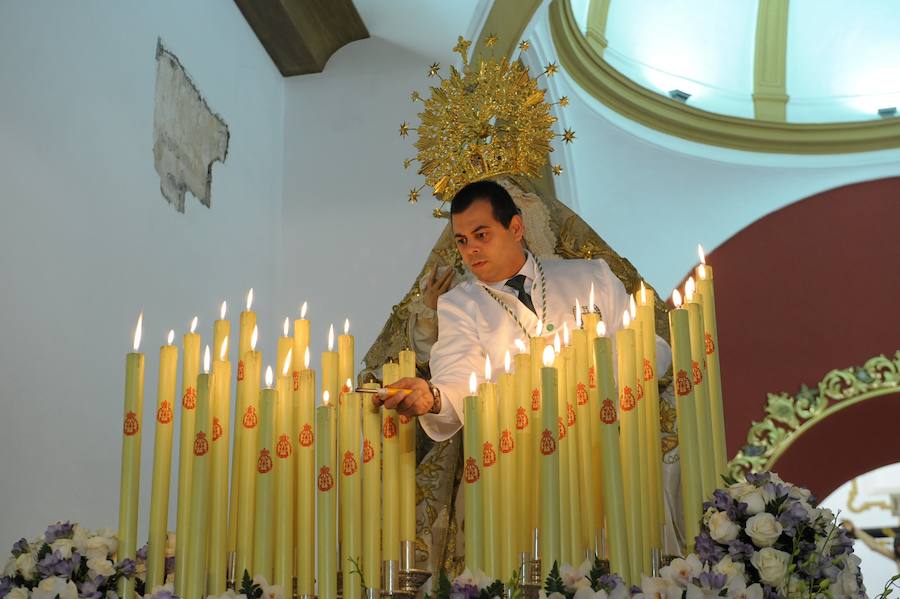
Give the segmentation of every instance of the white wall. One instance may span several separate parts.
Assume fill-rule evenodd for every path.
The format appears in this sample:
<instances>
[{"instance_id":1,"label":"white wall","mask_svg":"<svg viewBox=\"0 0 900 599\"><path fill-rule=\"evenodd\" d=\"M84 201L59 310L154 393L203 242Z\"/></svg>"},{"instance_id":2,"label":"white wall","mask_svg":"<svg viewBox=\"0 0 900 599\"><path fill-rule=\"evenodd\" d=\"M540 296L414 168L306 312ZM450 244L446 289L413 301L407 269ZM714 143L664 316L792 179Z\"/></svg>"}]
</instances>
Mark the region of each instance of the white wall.
<instances>
[{"instance_id":1,"label":"white wall","mask_svg":"<svg viewBox=\"0 0 900 599\"><path fill-rule=\"evenodd\" d=\"M196 313L206 343L221 299L227 299L234 320L248 286L256 286L264 350L275 345L275 221L280 211L283 135L283 80L234 4L210 0L195 2L63 2L14 0L0 3L0 274L3 284L0 325L0 552L19 537L39 535L50 520L73 519L91 527L117 526L124 360L139 310L145 311L146 379L140 537L145 538L149 504L158 349L170 327L180 336ZM189 195L185 214L179 214L163 199L153 164L153 124L156 43L158 36L178 56L209 103L229 125L231 137L227 161L214 164L211 211Z\"/></svg>"}]
</instances>

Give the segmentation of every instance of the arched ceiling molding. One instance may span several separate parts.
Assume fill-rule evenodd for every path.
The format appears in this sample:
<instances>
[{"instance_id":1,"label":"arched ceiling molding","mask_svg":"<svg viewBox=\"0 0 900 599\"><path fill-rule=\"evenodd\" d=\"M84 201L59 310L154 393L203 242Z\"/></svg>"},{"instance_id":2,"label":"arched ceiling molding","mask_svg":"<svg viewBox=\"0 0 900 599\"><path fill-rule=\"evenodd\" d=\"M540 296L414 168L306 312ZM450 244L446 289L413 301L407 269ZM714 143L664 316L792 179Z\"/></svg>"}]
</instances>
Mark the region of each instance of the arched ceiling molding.
<instances>
[{"instance_id":1,"label":"arched ceiling molding","mask_svg":"<svg viewBox=\"0 0 900 599\"><path fill-rule=\"evenodd\" d=\"M586 92L611 109L631 120L664 133L704 144L754 152L792 154L833 154L867 152L900 147L900 119L814 124L760 121L707 112L668 98L639 85L612 67L599 56L577 26L569 0L552 0L549 9L549 26L559 59L569 77Z\"/></svg>"}]
</instances>

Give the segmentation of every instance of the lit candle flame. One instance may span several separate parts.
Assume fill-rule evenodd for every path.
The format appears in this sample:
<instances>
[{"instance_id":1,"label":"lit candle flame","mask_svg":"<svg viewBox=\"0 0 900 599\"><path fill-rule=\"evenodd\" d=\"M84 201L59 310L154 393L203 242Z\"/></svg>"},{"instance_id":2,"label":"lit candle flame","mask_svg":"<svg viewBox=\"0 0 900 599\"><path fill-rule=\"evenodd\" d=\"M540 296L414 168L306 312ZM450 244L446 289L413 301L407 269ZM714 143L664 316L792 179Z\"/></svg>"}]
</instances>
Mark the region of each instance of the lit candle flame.
<instances>
[{"instance_id":1,"label":"lit candle flame","mask_svg":"<svg viewBox=\"0 0 900 599\"><path fill-rule=\"evenodd\" d=\"M700 264L697 269L698 275L701 279L706 279L706 267L705 254L702 246L698 243L698 253Z\"/></svg>"},{"instance_id":2,"label":"lit candle flame","mask_svg":"<svg viewBox=\"0 0 900 599\"><path fill-rule=\"evenodd\" d=\"M195 333L198 323L198 316L194 316L192 320L190 326L190 333Z\"/></svg>"},{"instance_id":3,"label":"lit candle flame","mask_svg":"<svg viewBox=\"0 0 900 599\"><path fill-rule=\"evenodd\" d=\"M637 312L637 307L634 295L631 295L629 299L629 310L631 318L635 319Z\"/></svg>"},{"instance_id":4,"label":"lit candle flame","mask_svg":"<svg viewBox=\"0 0 900 599\"><path fill-rule=\"evenodd\" d=\"M210 349L208 343L205 347L204 354L203 364L204 374L208 374L210 367Z\"/></svg>"},{"instance_id":5,"label":"lit candle flame","mask_svg":"<svg viewBox=\"0 0 900 599\"><path fill-rule=\"evenodd\" d=\"M583 325L580 301L576 297L575 302L575 310L576 326L579 330Z\"/></svg>"},{"instance_id":6,"label":"lit candle flame","mask_svg":"<svg viewBox=\"0 0 900 599\"><path fill-rule=\"evenodd\" d=\"M641 281L640 292L641 303L642 305L646 305L647 301L647 297L646 288L643 281Z\"/></svg>"},{"instance_id":7,"label":"lit candle flame","mask_svg":"<svg viewBox=\"0 0 900 599\"><path fill-rule=\"evenodd\" d=\"M347 335L349 334L349 330L350 326L349 318L345 318L344 329L344 334Z\"/></svg>"},{"instance_id":8,"label":"lit candle flame","mask_svg":"<svg viewBox=\"0 0 900 599\"><path fill-rule=\"evenodd\" d=\"M324 406L328 406L330 398L330 395L328 390L324 390L323 393L322 397L323 403Z\"/></svg>"},{"instance_id":9,"label":"lit candle flame","mask_svg":"<svg viewBox=\"0 0 900 599\"><path fill-rule=\"evenodd\" d=\"M292 356L293 348L290 348L286 355L283 366L282 372L282 376L287 376L290 371L290 367L292 363Z\"/></svg>"},{"instance_id":10,"label":"lit candle flame","mask_svg":"<svg viewBox=\"0 0 900 599\"><path fill-rule=\"evenodd\" d=\"M569 346L570 342L570 334L567 322L564 322L563 329L563 343L565 346Z\"/></svg>"},{"instance_id":11,"label":"lit candle flame","mask_svg":"<svg viewBox=\"0 0 900 599\"><path fill-rule=\"evenodd\" d=\"M167 337L167 345L171 346L174 340L174 330L170 330Z\"/></svg>"},{"instance_id":12,"label":"lit candle flame","mask_svg":"<svg viewBox=\"0 0 900 599\"><path fill-rule=\"evenodd\" d=\"M308 345L305 349L304 354L304 368L307 369L309 368L310 358L310 351Z\"/></svg>"},{"instance_id":13,"label":"lit candle flame","mask_svg":"<svg viewBox=\"0 0 900 599\"><path fill-rule=\"evenodd\" d=\"M300 319L304 319L306 315L308 306L308 302L306 301L305 300L300 309Z\"/></svg>"},{"instance_id":14,"label":"lit candle flame","mask_svg":"<svg viewBox=\"0 0 900 599\"><path fill-rule=\"evenodd\" d=\"M543 351L543 364L545 367L549 367L553 366L555 355L554 349L552 345L546 345Z\"/></svg>"},{"instance_id":15,"label":"lit candle flame","mask_svg":"<svg viewBox=\"0 0 900 599\"><path fill-rule=\"evenodd\" d=\"M328 340L328 351L333 351L334 341L334 329L333 324L331 324L329 329Z\"/></svg>"},{"instance_id":16,"label":"lit candle flame","mask_svg":"<svg viewBox=\"0 0 900 599\"><path fill-rule=\"evenodd\" d=\"M258 339L258 326L254 325L253 331L252 331L250 343L252 351L255 351Z\"/></svg>"},{"instance_id":17,"label":"lit candle flame","mask_svg":"<svg viewBox=\"0 0 900 599\"><path fill-rule=\"evenodd\" d=\"M554 336L553 347L556 353L559 354L561 350L561 342L560 337L558 331Z\"/></svg>"},{"instance_id":18,"label":"lit candle flame","mask_svg":"<svg viewBox=\"0 0 900 599\"><path fill-rule=\"evenodd\" d=\"M273 380L273 371L271 365L268 365L266 369L265 376L265 383L267 388L271 388Z\"/></svg>"},{"instance_id":19,"label":"lit candle flame","mask_svg":"<svg viewBox=\"0 0 900 599\"><path fill-rule=\"evenodd\" d=\"M222 342L220 349L220 360L224 361L226 359L229 339L228 336L225 336Z\"/></svg>"},{"instance_id":20,"label":"lit candle flame","mask_svg":"<svg viewBox=\"0 0 900 599\"><path fill-rule=\"evenodd\" d=\"M675 289L672 294L672 299L673 303L676 308L680 308L682 304L682 297L679 291Z\"/></svg>"},{"instance_id":21,"label":"lit candle flame","mask_svg":"<svg viewBox=\"0 0 900 599\"><path fill-rule=\"evenodd\" d=\"M696 289L696 285L693 276L688 278L685 284L685 300L689 301L693 300Z\"/></svg>"},{"instance_id":22,"label":"lit candle flame","mask_svg":"<svg viewBox=\"0 0 900 599\"><path fill-rule=\"evenodd\" d=\"M507 348L504 358L504 363L505 373L509 375L511 368L511 357L510 352Z\"/></svg>"},{"instance_id":23,"label":"lit candle flame","mask_svg":"<svg viewBox=\"0 0 900 599\"><path fill-rule=\"evenodd\" d=\"M469 378L469 386L470 396L475 396L477 389L477 380L476 375L474 371L472 371Z\"/></svg>"},{"instance_id":24,"label":"lit candle flame","mask_svg":"<svg viewBox=\"0 0 900 599\"><path fill-rule=\"evenodd\" d=\"M486 355L485 358L484 372L484 376L485 382L491 382L492 368L489 355Z\"/></svg>"},{"instance_id":25,"label":"lit candle flame","mask_svg":"<svg viewBox=\"0 0 900 599\"><path fill-rule=\"evenodd\" d=\"M136 352L138 351L140 344L142 332L142 325L143 313L141 312L138 319L134 335L133 342L133 351Z\"/></svg>"},{"instance_id":26,"label":"lit candle flame","mask_svg":"<svg viewBox=\"0 0 900 599\"><path fill-rule=\"evenodd\" d=\"M220 307L220 320L224 320L226 315L227 307L227 303L224 299Z\"/></svg>"},{"instance_id":27,"label":"lit candle flame","mask_svg":"<svg viewBox=\"0 0 900 599\"><path fill-rule=\"evenodd\" d=\"M246 304L246 311L250 311L251 309L254 295L253 292L253 288L250 288L247 295Z\"/></svg>"},{"instance_id":28,"label":"lit candle flame","mask_svg":"<svg viewBox=\"0 0 900 599\"><path fill-rule=\"evenodd\" d=\"M595 293L594 284L592 281L589 296L589 302L588 311L593 313L595 302Z\"/></svg>"},{"instance_id":29,"label":"lit candle flame","mask_svg":"<svg viewBox=\"0 0 900 599\"><path fill-rule=\"evenodd\" d=\"M631 322L630 314L628 310L623 311L623 324L624 328L628 328L630 326Z\"/></svg>"},{"instance_id":30,"label":"lit candle flame","mask_svg":"<svg viewBox=\"0 0 900 599\"><path fill-rule=\"evenodd\" d=\"M514 343L519 352L520 353L524 353L527 351L527 347L523 341L519 338L517 338Z\"/></svg>"},{"instance_id":31,"label":"lit candle flame","mask_svg":"<svg viewBox=\"0 0 900 599\"><path fill-rule=\"evenodd\" d=\"M543 323L542 319L539 319L537 323L535 335L535 337L541 337L543 332Z\"/></svg>"},{"instance_id":32,"label":"lit candle flame","mask_svg":"<svg viewBox=\"0 0 900 599\"><path fill-rule=\"evenodd\" d=\"M598 337L605 337L607 333L606 326L604 322L599 320L596 326L596 333Z\"/></svg>"},{"instance_id":33,"label":"lit candle flame","mask_svg":"<svg viewBox=\"0 0 900 599\"><path fill-rule=\"evenodd\" d=\"M349 377L345 382L345 387L348 391L352 391L353 389L352 381Z\"/></svg>"}]
</instances>

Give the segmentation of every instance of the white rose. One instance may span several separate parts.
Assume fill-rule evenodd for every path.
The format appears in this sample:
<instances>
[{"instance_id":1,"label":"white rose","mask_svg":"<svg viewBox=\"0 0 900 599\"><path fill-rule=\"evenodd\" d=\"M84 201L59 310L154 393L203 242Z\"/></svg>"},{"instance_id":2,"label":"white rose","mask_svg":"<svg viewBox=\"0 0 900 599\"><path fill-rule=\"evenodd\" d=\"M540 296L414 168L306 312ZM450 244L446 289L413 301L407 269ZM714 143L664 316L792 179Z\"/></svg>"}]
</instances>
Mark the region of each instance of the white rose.
<instances>
[{"instance_id":1,"label":"white rose","mask_svg":"<svg viewBox=\"0 0 900 599\"><path fill-rule=\"evenodd\" d=\"M745 530L757 547L770 547L775 543L783 531L783 527L775 518L772 514L766 513L760 513L749 518L746 523Z\"/></svg>"},{"instance_id":2,"label":"white rose","mask_svg":"<svg viewBox=\"0 0 900 599\"><path fill-rule=\"evenodd\" d=\"M74 525L72 541L75 549L80 553L84 553L85 545L90 535L89 531L78 524Z\"/></svg>"},{"instance_id":3,"label":"white rose","mask_svg":"<svg viewBox=\"0 0 900 599\"><path fill-rule=\"evenodd\" d=\"M16 567L25 580L29 581L33 579L36 567L36 560L34 554L29 552L19 555L16 559Z\"/></svg>"},{"instance_id":4,"label":"white rose","mask_svg":"<svg viewBox=\"0 0 900 599\"><path fill-rule=\"evenodd\" d=\"M50 545L52 551L58 551L63 559L69 559L71 558L74 545L73 539L62 538L55 541Z\"/></svg>"},{"instance_id":5,"label":"white rose","mask_svg":"<svg viewBox=\"0 0 900 599\"><path fill-rule=\"evenodd\" d=\"M560 576L566 589L570 591L573 591L579 588L590 586L590 582L585 576L581 569L565 564L560 569Z\"/></svg>"},{"instance_id":6,"label":"white rose","mask_svg":"<svg viewBox=\"0 0 900 599\"><path fill-rule=\"evenodd\" d=\"M67 581L60 577L51 577L41 581L36 589L32 592L32 599L56 599L57 595L61 599L78 599L78 595L77 588L73 581Z\"/></svg>"},{"instance_id":7,"label":"white rose","mask_svg":"<svg viewBox=\"0 0 900 599\"><path fill-rule=\"evenodd\" d=\"M716 541L722 543L726 543L737 538L741 528L729 518L726 512L718 512L710 518L709 522L710 536Z\"/></svg>"},{"instance_id":8,"label":"white rose","mask_svg":"<svg viewBox=\"0 0 900 599\"><path fill-rule=\"evenodd\" d=\"M789 497L803 501L808 501L811 495L811 493L808 489L794 485L790 485L789 490Z\"/></svg>"},{"instance_id":9,"label":"white rose","mask_svg":"<svg viewBox=\"0 0 900 599\"><path fill-rule=\"evenodd\" d=\"M726 555L713 568L717 573L724 574L727 580L725 586L730 588L739 582L743 585L745 570L744 564L732 560L731 556Z\"/></svg>"},{"instance_id":10,"label":"white rose","mask_svg":"<svg viewBox=\"0 0 900 599\"><path fill-rule=\"evenodd\" d=\"M27 589L20 587L15 587L5 595L4 599L29 599L29 593Z\"/></svg>"},{"instance_id":11,"label":"white rose","mask_svg":"<svg viewBox=\"0 0 900 599\"><path fill-rule=\"evenodd\" d=\"M744 482L740 482L742 483L737 483L730 486L725 490L732 498L736 499L752 490L756 490L758 488L756 486L750 483Z\"/></svg>"},{"instance_id":12,"label":"white rose","mask_svg":"<svg viewBox=\"0 0 900 599\"><path fill-rule=\"evenodd\" d=\"M96 535L87 539L84 545L85 556L89 559L104 560L115 551L117 544L115 541L107 537Z\"/></svg>"},{"instance_id":13,"label":"white rose","mask_svg":"<svg viewBox=\"0 0 900 599\"><path fill-rule=\"evenodd\" d=\"M89 570L93 575L98 576L111 577L115 572L115 568L112 560L92 558L87 560L87 566Z\"/></svg>"},{"instance_id":14,"label":"white rose","mask_svg":"<svg viewBox=\"0 0 900 599\"><path fill-rule=\"evenodd\" d=\"M754 553L750 560L752 565L756 568L759 573L761 581L775 587L779 587L783 583L791 557L788 553L770 547L766 547Z\"/></svg>"}]
</instances>

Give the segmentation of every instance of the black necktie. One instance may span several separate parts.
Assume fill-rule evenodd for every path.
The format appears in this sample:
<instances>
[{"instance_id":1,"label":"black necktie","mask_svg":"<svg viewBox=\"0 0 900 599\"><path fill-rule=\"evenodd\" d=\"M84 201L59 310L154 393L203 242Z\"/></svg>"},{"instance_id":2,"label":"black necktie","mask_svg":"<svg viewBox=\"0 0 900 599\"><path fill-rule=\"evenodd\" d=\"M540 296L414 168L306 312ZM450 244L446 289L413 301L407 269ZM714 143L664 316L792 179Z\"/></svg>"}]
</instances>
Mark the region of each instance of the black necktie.
<instances>
[{"instance_id":1,"label":"black necktie","mask_svg":"<svg viewBox=\"0 0 900 599\"><path fill-rule=\"evenodd\" d=\"M525 291L524 286L526 278L524 274L518 274L506 282L506 285L516 290L518 298L526 307L536 315L536 311L531 297L529 293Z\"/></svg>"}]
</instances>

